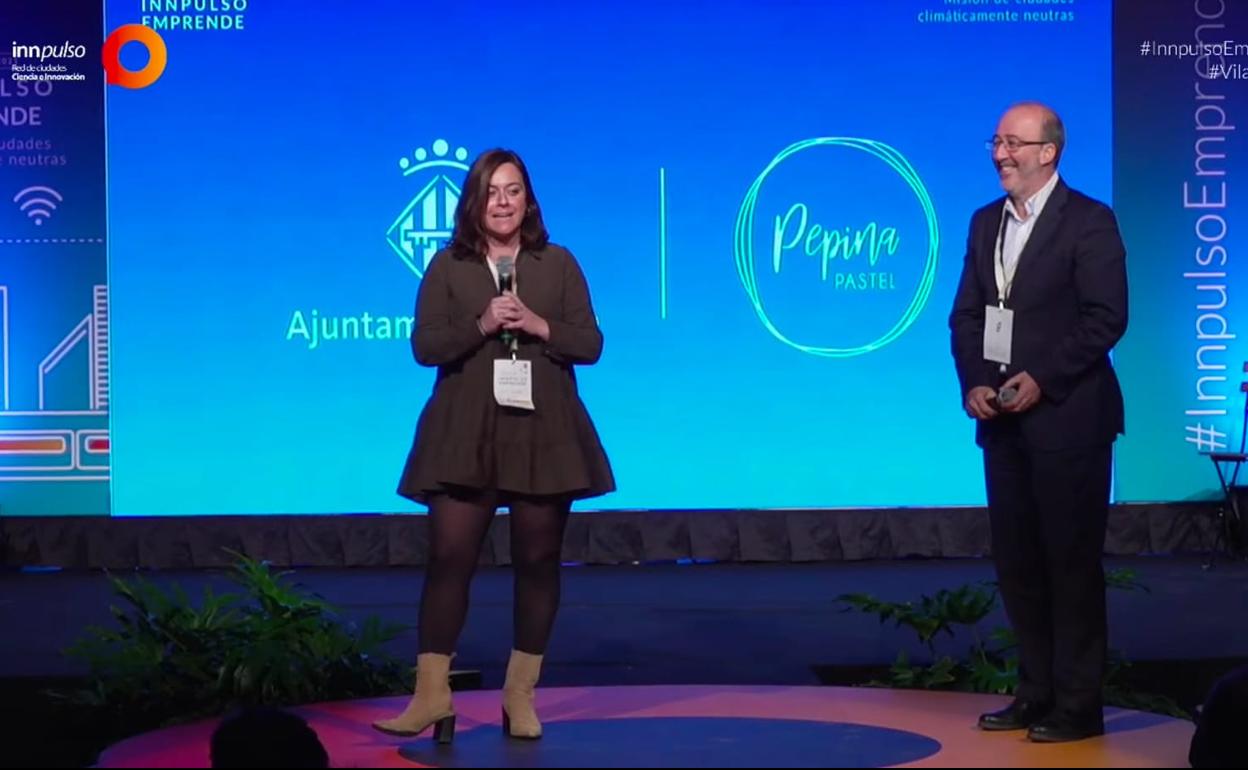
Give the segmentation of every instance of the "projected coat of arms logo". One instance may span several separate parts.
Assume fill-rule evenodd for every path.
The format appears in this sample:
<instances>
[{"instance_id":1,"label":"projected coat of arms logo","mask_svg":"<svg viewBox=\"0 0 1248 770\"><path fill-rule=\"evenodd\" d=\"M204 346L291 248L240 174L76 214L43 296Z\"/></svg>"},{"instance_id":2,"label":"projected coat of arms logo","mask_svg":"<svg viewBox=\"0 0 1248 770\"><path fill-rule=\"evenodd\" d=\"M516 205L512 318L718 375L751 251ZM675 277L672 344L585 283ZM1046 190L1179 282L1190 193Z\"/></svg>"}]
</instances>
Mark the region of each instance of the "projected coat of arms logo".
<instances>
[{"instance_id":1,"label":"projected coat of arms logo","mask_svg":"<svg viewBox=\"0 0 1248 770\"><path fill-rule=\"evenodd\" d=\"M410 157L402 157L398 163L402 175L412 180L416 192L386 231L386 242L416 276L422 276L432 258L449 240L454 224L454 215L462 191L452 177L459 178L470 169L465 163L469 154L465 148L457 147L452 154L448 141L437 139L432 146L432 152L422 147L415 150Z\"/></svg>"}]
</instances>

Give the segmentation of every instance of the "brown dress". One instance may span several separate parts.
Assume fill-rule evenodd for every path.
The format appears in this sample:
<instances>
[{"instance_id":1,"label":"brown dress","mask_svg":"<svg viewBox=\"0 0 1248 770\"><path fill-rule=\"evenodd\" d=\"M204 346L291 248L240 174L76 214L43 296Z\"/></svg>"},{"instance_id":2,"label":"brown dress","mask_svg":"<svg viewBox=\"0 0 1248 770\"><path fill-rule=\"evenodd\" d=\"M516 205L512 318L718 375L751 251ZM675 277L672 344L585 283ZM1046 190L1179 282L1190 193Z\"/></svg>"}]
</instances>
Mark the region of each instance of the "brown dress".
<instances>
[{"instance_id":1,"label":"brown dress","mask_svg":"<svg viewBox=\"0 0 1248 770\"><path fill-rule=\"evenodd\" d=\"M498 406L493 393L493 360L510 356L499 337L484 338L476 322L498 291L491 270L483 258L462 257L445 249L434 256L419 287L412 339L413 353L418 364L439 367L434 390L420 417L398 491L403 496L422 503L449 486L533 495L553 495L576 499L602 495L616 489L613 474L595 428L579 396L573 365L596 363L603 343L582 271L570 251L552 244L538 251L521 250L516 262L516 292L521 301L550 324L549 342L522 334L516 358L531 360L534 411Z\"/></svg>"}]
</instances>

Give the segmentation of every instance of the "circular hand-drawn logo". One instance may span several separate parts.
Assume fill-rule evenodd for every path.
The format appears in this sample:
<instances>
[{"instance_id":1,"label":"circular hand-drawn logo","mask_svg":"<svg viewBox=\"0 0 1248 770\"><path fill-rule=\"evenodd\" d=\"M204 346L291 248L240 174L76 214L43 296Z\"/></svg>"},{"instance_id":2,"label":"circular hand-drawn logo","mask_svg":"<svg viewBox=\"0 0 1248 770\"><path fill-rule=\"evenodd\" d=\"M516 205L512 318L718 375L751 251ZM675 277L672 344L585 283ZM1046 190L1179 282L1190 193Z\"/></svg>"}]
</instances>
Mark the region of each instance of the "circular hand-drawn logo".
<instances>
[{"instance_id":1,"label":"circular hand-drawn logo","mask_svg":"<svg viewBox=\"0 0 1248 770\"><path fill-rule=\"evenodd\" d=\"M778 154L754 180L738 212L735 230L735 259L740 279L761 323L780 342L811 355L840 358L875 352L899 338L916 320L928 300L935 278L939 245L938 226L933 204L916 170L897 150L881 142L858 138L816 138L794 143Z\"/></svg>"}]
</instances>

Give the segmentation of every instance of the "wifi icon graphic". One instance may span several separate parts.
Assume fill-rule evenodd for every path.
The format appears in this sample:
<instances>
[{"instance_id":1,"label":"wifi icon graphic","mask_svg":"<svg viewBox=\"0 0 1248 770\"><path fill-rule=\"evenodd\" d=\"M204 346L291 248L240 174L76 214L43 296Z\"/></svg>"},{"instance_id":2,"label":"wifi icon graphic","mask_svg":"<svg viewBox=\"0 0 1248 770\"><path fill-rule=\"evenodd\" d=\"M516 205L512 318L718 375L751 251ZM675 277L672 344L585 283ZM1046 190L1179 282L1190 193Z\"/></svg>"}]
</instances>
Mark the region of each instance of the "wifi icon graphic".
<instances>
[{"instance_id":1,"label":"wifi icon graphic","mask_svg":"<svg viewBox=\"0 0 1248 770\"><path fill-rule=\"evenodd\" d=\"M51 217L53 212L63 200L63 196L56 190L46 186L30 186L20 191L14 196L13 201L18 204L21 211L38 226Z\"/></svg>"}]
</instances>

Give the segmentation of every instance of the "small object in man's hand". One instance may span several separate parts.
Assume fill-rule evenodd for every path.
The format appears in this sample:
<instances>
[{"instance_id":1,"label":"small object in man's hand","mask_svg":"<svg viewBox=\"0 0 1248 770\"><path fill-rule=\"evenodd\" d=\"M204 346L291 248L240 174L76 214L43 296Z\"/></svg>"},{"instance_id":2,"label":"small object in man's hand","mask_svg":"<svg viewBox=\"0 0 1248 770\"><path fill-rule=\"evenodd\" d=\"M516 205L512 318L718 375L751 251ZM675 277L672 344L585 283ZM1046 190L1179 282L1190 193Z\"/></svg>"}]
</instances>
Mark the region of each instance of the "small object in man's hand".
<instances>
[{"instance_id":1,"label":"small object in man's hand","mask_svg":"<svg viewBox=\"0 0 1248 770\"><path fill-rule=\"evenodd\" d=\"M1002 406L1008 407L1018 396L1018 392L1017 388L1011 387L1005 387L1000 389L997 395L997 402Z\"/></svg>"}]
</instances>

